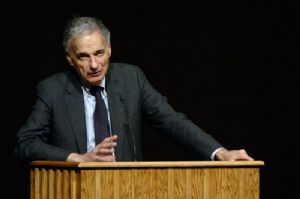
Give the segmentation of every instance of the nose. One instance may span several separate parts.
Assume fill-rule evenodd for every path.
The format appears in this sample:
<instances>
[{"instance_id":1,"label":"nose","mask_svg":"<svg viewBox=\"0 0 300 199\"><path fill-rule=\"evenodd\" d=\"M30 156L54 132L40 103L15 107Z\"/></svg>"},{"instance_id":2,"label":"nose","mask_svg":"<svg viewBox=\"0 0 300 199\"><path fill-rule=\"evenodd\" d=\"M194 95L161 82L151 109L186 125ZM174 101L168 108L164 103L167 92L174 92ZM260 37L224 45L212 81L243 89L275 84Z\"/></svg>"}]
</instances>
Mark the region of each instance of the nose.
<instances>
[{"instance_id":1,"label":"nose","mask_svg":"<svg viewBox=\"0 0 300 199\"><path fill-rule=\"evenodd\" d=\"M93 69L97 69L99 65L97 62L96 58L93 56L91 56L90 63L90 67Z\"/></svg>"}]
</instances>

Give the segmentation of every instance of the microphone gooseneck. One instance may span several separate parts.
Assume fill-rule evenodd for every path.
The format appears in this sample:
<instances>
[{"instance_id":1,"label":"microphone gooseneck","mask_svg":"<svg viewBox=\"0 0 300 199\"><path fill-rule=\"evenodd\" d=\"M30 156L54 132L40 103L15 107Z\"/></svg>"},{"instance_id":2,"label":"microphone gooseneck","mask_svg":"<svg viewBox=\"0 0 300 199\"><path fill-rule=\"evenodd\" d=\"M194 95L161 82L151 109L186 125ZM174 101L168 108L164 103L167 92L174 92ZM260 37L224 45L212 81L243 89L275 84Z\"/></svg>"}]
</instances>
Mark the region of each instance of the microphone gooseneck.
<instances>
[{"instance_id":1,"label":"microphone gooseneck","mask_svg":"<svg viewBox=\"0 0 300 199\"><path fill-rule=\"evenodd\" d=\"M130 137L131 137L133 147L134 155L134 161L137 161L137 152L136 148L135 139L131 126L131 125L127 111L126 106L126 102L125 97L124 99L121 95L120 98L120 100L123 106L124 111L126 120L128 125Z\"/></svg>"}]
</instances>

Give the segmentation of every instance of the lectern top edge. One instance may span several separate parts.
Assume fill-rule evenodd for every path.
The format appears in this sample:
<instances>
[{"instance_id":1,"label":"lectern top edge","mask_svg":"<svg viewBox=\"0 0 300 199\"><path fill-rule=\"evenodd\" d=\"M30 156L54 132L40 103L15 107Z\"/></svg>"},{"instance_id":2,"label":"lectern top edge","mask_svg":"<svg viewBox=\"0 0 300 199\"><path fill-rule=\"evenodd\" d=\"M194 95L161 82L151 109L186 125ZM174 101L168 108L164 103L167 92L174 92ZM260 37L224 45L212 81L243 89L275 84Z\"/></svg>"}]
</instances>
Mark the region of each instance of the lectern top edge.
<instances>
[{"instance_id":1,"label":"lectern top edge","mask_svg":"<svg viewBox=\"0 0 300 199\"><path fill-rule=\"evenodd\" d=\"M129 167L136 168L155 168L159 167L161 168L165 167L168 168L172 167L174 168L179 167L177 168L192 167L205 167L209 168L218 167L259 167L264 166L264 161L164 161L142 162L84 162L80 163L60 161L34 161L30 163L30 167L40 167L49 168L53 167L62 168L100 168L131 168Z\"/></svg>"}]
</instances>

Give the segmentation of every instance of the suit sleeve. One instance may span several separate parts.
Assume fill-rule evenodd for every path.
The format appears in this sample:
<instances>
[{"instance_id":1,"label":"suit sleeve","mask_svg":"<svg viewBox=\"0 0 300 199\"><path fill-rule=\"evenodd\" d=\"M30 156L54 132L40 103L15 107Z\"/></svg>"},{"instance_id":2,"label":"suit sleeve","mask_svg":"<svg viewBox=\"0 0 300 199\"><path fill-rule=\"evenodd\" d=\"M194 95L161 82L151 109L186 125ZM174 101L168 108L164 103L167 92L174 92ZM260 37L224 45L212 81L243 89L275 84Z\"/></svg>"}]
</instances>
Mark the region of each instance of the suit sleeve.
<instances>
[{"instance_id":1,"label":"suit sleeve","mask_svg":"<svg viewBox=\"0 0 300 199\"><path fill-rule=\"evenodd\" d=\"M51 98L47 91L47 86L41 83L37 87L37 98L32 111L27 120L24 126L22 126L17 135L17 142L15 148L15 153L18 158L22 160L28 161L37 160L66 160L70 152L58 147L51 145L47 143L49 136L51 133L51 122L52 109Z\"/></svg>"},{"instance_id":2,"label":"suit sleeve","mask_svg":"<svg viewBox=\"0 0 300 199\"><path fill-rule=\"evenodd\" d=\"M156 90L152 87L141 70L137 68L137 77L141 91L142 105L142 112L147 119L152 125L160 130L167 135L173 138L177 142L181 144L187 148L193 153L202 158L209 160L213 152L218 148L223 147L219 142L196 125L192 122L182 113L175 111L167 101L167 99L163 96Z\"/></svg>"}]
</instances>

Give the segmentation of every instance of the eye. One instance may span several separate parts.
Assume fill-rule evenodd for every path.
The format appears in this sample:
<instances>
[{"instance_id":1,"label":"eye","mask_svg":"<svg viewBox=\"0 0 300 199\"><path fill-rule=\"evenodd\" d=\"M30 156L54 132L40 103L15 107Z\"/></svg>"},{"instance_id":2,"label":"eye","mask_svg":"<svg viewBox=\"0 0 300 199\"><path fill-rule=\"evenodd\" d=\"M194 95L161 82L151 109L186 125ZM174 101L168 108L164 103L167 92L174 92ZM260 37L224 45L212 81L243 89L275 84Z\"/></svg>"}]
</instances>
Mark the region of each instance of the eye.
<instances>
[{"instance_id":1,"label":"eye","mask_svg":"<svg viewBox=\"0 0 300 199\"><path fill-rule=\"evenodd\" d=\"M102 48L101 50L99 50L95 52L95 56L101 57L105 52L104 48L103 50Z\"/></svg>"},{"instance_id":2,"label":"eye","mask_svg":"<svg viewBox=\"0 0 300 199\"><path fill-rule=\"evenodd\" d=\"M89 55L85 53L79 53L77 56L77 58L81 60L85 60L89 59Z\"/></svg>"}]
</instances>

